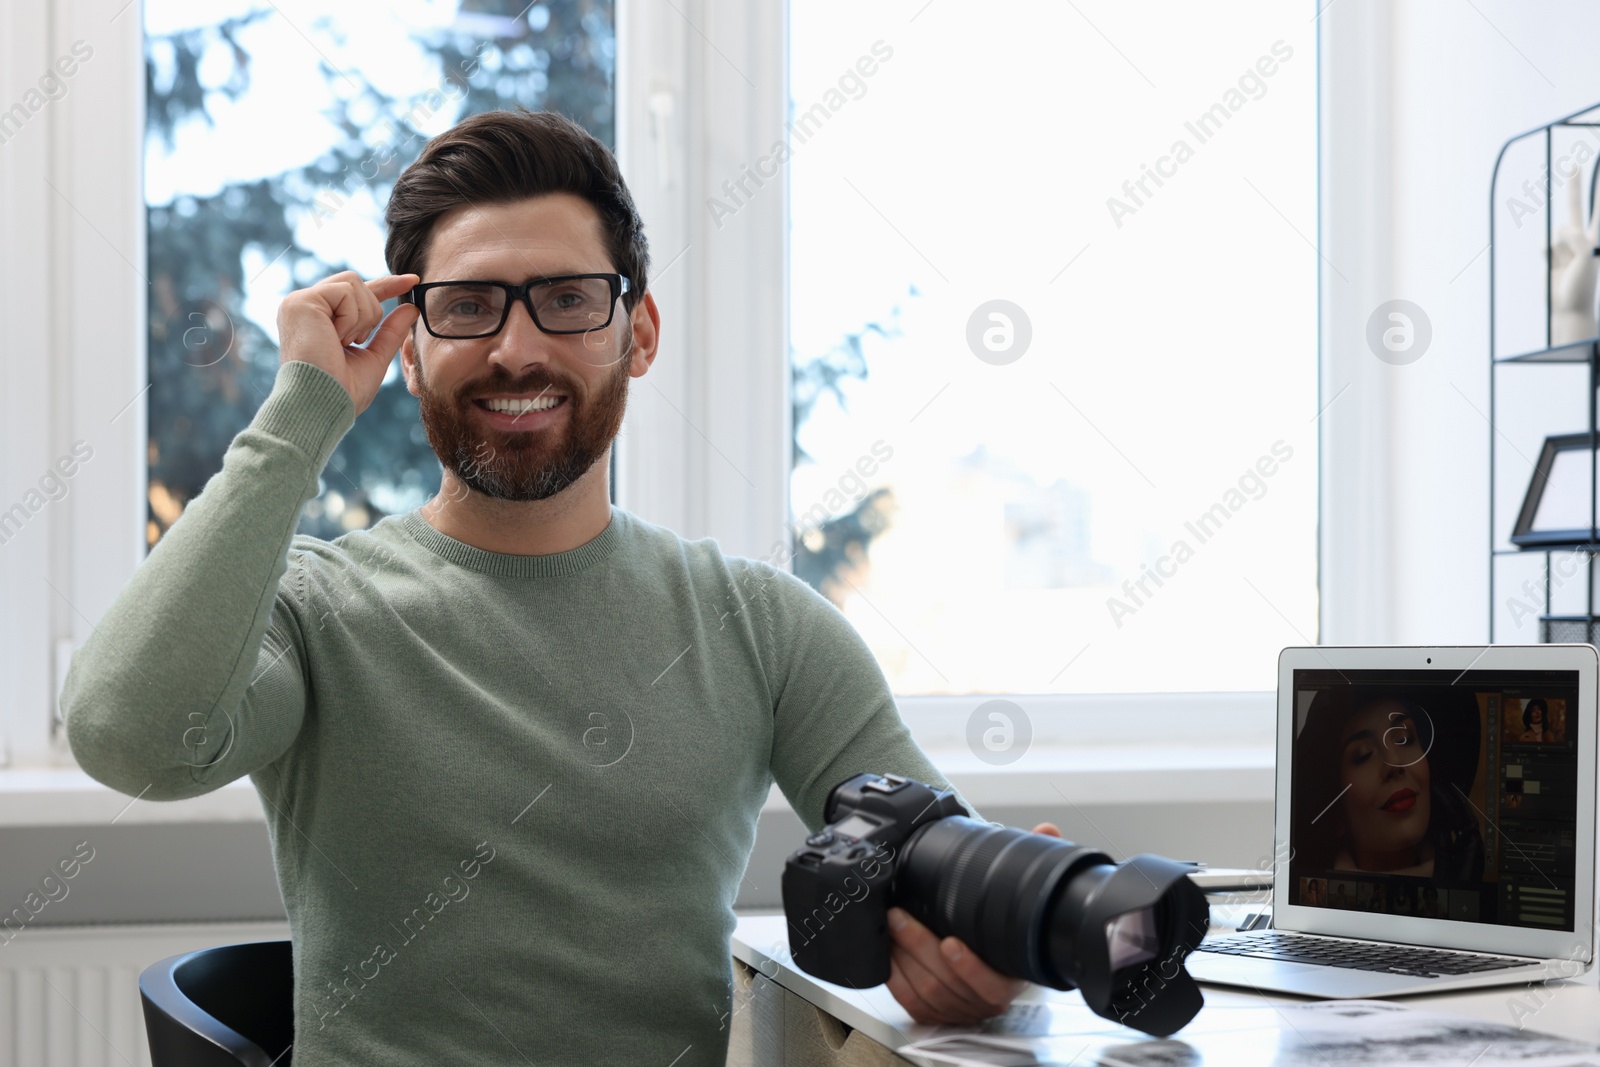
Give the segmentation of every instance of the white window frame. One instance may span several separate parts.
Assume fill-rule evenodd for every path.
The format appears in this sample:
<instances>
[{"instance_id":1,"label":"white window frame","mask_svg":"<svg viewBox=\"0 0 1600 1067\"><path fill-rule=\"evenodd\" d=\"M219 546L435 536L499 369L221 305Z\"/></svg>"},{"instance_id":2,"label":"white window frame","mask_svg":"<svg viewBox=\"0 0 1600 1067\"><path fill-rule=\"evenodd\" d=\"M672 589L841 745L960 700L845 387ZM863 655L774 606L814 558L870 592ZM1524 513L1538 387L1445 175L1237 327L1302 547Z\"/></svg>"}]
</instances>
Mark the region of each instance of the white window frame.
<instances>
[{"instance_id":1,"label":"white window frame","mask_svg":"<svg viewBox=\"0 0 1600 1067\"><path fill-rule=\"evenodd\" d=\"M7 322L6 388L0 398L0 470L5 471L0 507L8 507L81 438L94 454L69 480L67 496L40 509L16 538L0 548L0 578L8 594L0 618L0 724L9 764L22 767L71 761L53 721L57 692L71 648L91 631L144 556L146 411L144 203L142 193L144 74L140 4L51 2L47 4L9 4L0 11L0 100L7 109L80 39L94 50L66 82L67 94L44 105L0 151L0 284L48 312L38 324Z\"/></svg>"},{"instance_id":2,"label":"white window frame","mask_svg":"<svg viewBox=\"0 0 1600 1067\"><path fill-rule=\"evenodd\" d=\"M1396 557L1393 465L1404 456L1391 448L1400 411L1393 392L1399 379L1365 347L1365 323L1373 308L1395 296L1392 151L1393 8L1385 4L1330 5L1327 0L1312 0L1322 12L1318 18L1319 316L1319 572L1321 644L1386 644L1396 640L1398 611L1392 578ZM1360 402L1339 402L1346 391ZM1340 273L1328 268L1330 263L1347 264Z\"/></svg>"},{"instance_id":3,"label":"white window frame","mask_svg":"<svg viewBox=\"0 0 1600 1067\"><path fill-rule=\"evenodd\" d=\"M618 0L617 153L650 235L654 275L648 284L663 314L662 342L656 365L633 389L618 460L620 505L687 538L714 536L727 554L770 559L786 535L789 463L787 176L781 169L742 210L718 227L704 206L711 191L766 154L783 133L788 89L786 48L787 4L694 0L673 4Z\"/></svg>"},{"instance_id":4,"label":"white window frame","mask_svg":"<svg viewBox=\"0 0 1600 1067\"><path fill-rule=\"evenodd\" d=\"M7 324L6 388L0 396L0 507L5 507L77 439L95 448L62 501L47 505L0 553L0 577L9 596L0 607L0 754L16 767L72 762L51 720L68 655L91 631L144 556L146 457L145 358L142 2L49 3L0 5L0 68L17 73L0 87L1 108L80 38L96 51L71 80L68 95L47 105L0 152L0 283L50 311L40 323ZM784 168L719 229L704 206L723 181L769 152L788 118L787 4L744 4L736 0L618 1L617 150L650 234L664 339L657 365L635 388L617 457L621 505L686 537L715 536L726 553L770 559L786 538L789 485L788 174ZM1332 407L1322 418L1319 556L1321 635L1330 642L1383 641L1389 635L1386 449L1389 424L1386 383L1349 324L1374 303L1389 272L1386 240L1389 13L1366 5L1329 5L1318 18L1320 239L1361 283L1359 292L1321 271L1320 383L1324 399L1359 379L1363 403ZM1169 745L1268 743L1271 693L1143 695L1006 695L1031 711L1036 745L1064 749L1127 742L1129 715ZM961 725L980 697L904 697L901 709L930 752L963 748ZM1217 732L1228 708L1249 709Z\"/></svg>"}]
</instances>

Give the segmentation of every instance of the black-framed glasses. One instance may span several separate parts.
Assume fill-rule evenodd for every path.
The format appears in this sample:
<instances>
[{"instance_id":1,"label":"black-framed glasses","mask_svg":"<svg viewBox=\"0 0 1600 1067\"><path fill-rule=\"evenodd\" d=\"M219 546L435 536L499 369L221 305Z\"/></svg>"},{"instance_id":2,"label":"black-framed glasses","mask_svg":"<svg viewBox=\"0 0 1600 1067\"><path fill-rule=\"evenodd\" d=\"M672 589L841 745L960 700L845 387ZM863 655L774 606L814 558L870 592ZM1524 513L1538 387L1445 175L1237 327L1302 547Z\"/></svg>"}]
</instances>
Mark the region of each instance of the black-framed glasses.
<instances>
[{"instance_id":1,"label":"black-framed glasses","mask_svg":"<svg viewBox=\"0 0 1600 1067\"><path fill-rule=\"evenodd\" d=\"M591 273L540 278L518 285L495 281L464 280L421 283L399 297L400 302L418 305L424 325L430 334L441 339L472 339L493 336L503 328L514 302L522 301L538 329L549 334L577 334L605 328L611 323L618 298L629 290L629 279L618 273Z\"/></svg>"}]
</instances>

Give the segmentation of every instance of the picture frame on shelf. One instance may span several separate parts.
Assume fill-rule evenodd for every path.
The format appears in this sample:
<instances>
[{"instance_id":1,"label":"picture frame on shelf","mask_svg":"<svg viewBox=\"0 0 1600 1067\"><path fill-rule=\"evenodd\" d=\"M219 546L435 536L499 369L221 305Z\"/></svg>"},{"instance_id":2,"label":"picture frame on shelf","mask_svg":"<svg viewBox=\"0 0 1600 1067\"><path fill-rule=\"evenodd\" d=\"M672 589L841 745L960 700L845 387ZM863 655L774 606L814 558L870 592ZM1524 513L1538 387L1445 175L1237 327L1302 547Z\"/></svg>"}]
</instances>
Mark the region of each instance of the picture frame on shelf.
<instances>
[{"instance_id":1,"label":"picture frame on shelf","mask_svg":"<svg viewBox=\"0 0 1600 1067\"><path fill-rule=\"evenodd\" d=\"M1584 432L1548 436L1544 442L1510 539L1519 548L1539 548L1594 543L1597 539L1593 512L1596 489L1597 445L1600 435Z\"/></svg>"}]
</instances>

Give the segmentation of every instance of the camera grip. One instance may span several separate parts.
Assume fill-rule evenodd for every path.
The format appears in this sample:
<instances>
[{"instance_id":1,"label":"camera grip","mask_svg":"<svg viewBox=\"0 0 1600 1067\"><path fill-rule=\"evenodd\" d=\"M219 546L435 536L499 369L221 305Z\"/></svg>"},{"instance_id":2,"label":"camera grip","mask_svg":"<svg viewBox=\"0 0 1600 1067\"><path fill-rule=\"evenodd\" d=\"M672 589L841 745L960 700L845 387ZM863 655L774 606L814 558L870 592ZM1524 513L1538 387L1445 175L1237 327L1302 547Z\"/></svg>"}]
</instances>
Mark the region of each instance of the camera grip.
<instances>
[{"instance_id":1,"label":"camera grip","mask_svg":"<svg viewBox=\"0 0 1600 1067\"><path fill-rule=\"evenodd\" d=\"M870 864L877 869L868 872L860 861L805 848L790 857L783 874L782 889L791 953L796 966L820 979L850 988L863 989L883 984L890 978L890 941L887 926L890 873L887 864Z\"/></svg>"}]
</instances>

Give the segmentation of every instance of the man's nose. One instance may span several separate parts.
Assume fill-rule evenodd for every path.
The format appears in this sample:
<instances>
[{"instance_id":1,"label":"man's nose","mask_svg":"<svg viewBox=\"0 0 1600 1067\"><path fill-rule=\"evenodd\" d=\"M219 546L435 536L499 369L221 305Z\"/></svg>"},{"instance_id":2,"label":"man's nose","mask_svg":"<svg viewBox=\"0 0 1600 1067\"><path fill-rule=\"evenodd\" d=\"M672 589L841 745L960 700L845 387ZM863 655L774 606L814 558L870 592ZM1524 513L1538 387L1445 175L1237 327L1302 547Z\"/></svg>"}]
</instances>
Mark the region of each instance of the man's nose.
<instances>
[{"instance_id":1,"label":"man's nose","mask_svg":"<svg viewBox=\"0 0 1600 1067\"><path fill-rule=\"evenodd\" d=\"M491 362L502 363L513 377L517 377L531 365L550 362L550 347L554 337L541 331L534 321L526 301L518 300L513 303L504 326L494 338L494 344L489 355Z\"/></svg>"}]
</instances>

